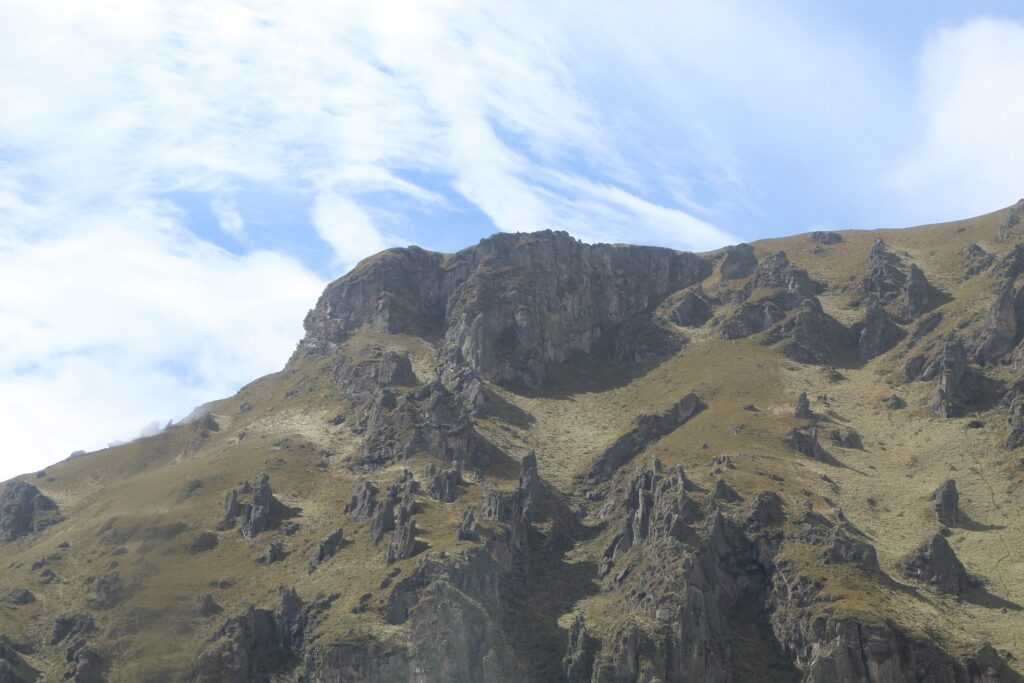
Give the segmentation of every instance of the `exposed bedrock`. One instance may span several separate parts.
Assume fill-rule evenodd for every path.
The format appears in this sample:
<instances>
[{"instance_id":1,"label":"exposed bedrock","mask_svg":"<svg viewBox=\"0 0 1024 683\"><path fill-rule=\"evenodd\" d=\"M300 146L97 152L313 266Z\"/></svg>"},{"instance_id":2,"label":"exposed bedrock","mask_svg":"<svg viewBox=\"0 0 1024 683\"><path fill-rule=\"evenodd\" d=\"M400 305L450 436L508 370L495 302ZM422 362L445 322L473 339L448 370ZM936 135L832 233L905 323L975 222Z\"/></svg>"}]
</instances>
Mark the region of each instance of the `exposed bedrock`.
<instances>
[{"instance_id":1,"label":"exposed bedrock","mask_svg":"<svg viewBox=\"0 0 1024 683\"><path fill-rule=\"evenodd\" d=\"M392 249L362 262L352 272L331 284L305 320L306 336L300 347L316 351L331 350L364 324L384 332L409 333L442 340L443 365L455 367L465 364L487 380L535 392L546 384L549 366L595 350L599 341L629 319L653 310L667 295L703 280L710 272L710 263L695 255L661 248L581 243L565 233L546 231L527 234L498 234L448 258L416 248Z\"/></svg>"},{"instance_id":2,"label":"exposed bedrock","mask_svg":"<svg viewBox=\"0 0 1024 683\"><path fill-rule=\"evenodd\" d=\"M5 484L0 494L0 540L11 541L30 534L39 533L53 525L63 521L63 517L58 507L54 501L41 493L35 485L19 480L11 480Z\"/></svg>"},{"instance_id":3,"label":"exposed bedrock","mask_svg":"<svg viewBox=\"0 0 1024 683\"><path fill-rule=\"evenodd\" d=\"M706 407L699 397L693 393L689 393L664 413L657 415L642 415L636 418L632 429L618 438L599 456L590 469L586 478L590 484L606 480L619 468L630 461L650 444L665 436L684 424Z\"/></svg>"}]
</instances>

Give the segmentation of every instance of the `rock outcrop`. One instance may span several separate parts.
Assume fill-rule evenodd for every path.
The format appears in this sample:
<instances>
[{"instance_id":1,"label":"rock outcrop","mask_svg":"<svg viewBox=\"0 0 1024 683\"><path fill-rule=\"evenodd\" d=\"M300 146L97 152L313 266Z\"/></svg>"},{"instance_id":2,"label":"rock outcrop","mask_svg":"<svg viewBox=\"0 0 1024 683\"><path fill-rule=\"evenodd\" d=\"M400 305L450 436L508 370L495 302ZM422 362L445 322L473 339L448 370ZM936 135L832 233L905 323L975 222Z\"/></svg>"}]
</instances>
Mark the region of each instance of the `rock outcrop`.
<instances>
[{"instance_id":1,"label":"rock outcrop","mask_svg":"<svg viewBox=\"0 0 1024 683\"><path fill-rule=\"evenodd\" d=\"M750 244L744 243L727 247L719 268L719 272L724 280L735 279L740 279L750 276L758 265L758 261Z\"/></svg>"},{"instance_id":2,"label":"rock outcrop","mask_svg":"<svg viewBox=\"0 0 1024 683\"><path fill-rule=\"evenodd\" d=\"M880 301L883 305L887 305L903 294L903 287L907 279L907 275L902 268L902 261L898 256L890 252L882 239L876 239L869 253L868 259L869 265L869 273L861 282L857 288L860 292Z\"/></svg>"},{"instance_id":3,"label":"rock outcrop","mask_svg":"<svg viewBox=\"0 0 1024 683\"><path fill-rule=\"evenodd\" d=\"M547 231L529 234L498 234L449 258L415 248L393 249L366 260L349 274L331 284L306 319L302 349L318 352L333 349L363 324L384 332L414 334L429 338L443 337L444 364L451 366L465 364L491 382L538 391L547 381L549 366L595 350L595 344L627 320L651 310L667 295L701 281L710 273L709 263L694 255L665 249L612 245L584 245L565 233Z\"/></svg>"},{"instance_id":4,"label":"rock outcrop","mask_svg":"<svg viewBox=\"0 0 1024 683\"><path fill-rule=\"evenodd\" d=\"M670 317L672 321L679 325L687 327L699 327L708 321L713 316L713 304L698 285L687 290L679 300L670 309Z\"/></svg>"},{"instance_id":5,"label":"rock outcrop","mask_svg":"<svg viewBox=\"0 0 1024 683\"><path fill-rule=\"evenodd\" d=\"M566 654L563 660L563 668L565 675L565 680L569 683L590 683L592 674L596 642L587 629L583 613L579 612L574 615L569 631Z\"/></svg>"},{"instance_id":6,"label":"rock outcrop","mask_svg":"<svg viewBox=\"0 0 1024 683\"><path fill-rule=\"evenodd\" d=\"M217 526L218 530L227 530L237 525L242 536L250 540L266 529L270 521L272 511L276 501L269 483L269 475L261 472L254 483L244 482L240 489L231 489L226 495L222 518ZM240 496L248 496L248 501L242 502Z\"/></svg>"},{"instance_id":7,"label":"rock outcrop","mask_svg":"<svg viewBox=\"0 0 1024 683\"><path fill-rule=\"evenodd\" d=\"M795 451L813 459L823 461L828 459L828 453L820 444L818 437L819 429L816 427L808 427L804 428L794 427L790 431L785 438L785 444Z\"/></svg>"},{"instance_id":8,"label":"rock outcrop","mask_svg":"<svg viewBox=\"0 0 1024 683\"><path fill-rule=\"evenodd\" d=\"M436 500L447 503L454 502L458 495L459 486L463 484L462 471L457 462L443 470L438 470L433 464L429 465L424 477L427 482L426 489L429 495Z\"/></svg>"},{"instance_id":9,"label":"rock outcrop","mask_svg":"<svg viewBox=\"0 0 1024 683\"><path fill-rule=\"evenodd\" d=\"M810 407L810 402L806 392L801 392L797 400L796 406L794 410L794 417L801 419L806 419L813 418L814 414Z\"/></svg>"},{"instance_id":10,"label":"rock outcrop","mask_svg":"<svg viewBox=\"0 0 1024 683\"><path fill-rule=\"evenodd\" d=\"M998 363L1014 349L1020 339L1018 313L1021 307L1021 294L1015 290L1013 279L1006 278L1001 282L996 301L987 313L982 338L975 355L977 362L988 365Z\"/></svg>"},{"instance_id":11,"label":"rock outcrop","mask_svg":"<svg viewBox=\"0 0 1024 683\"><path fill-rule=\"evenodd\" d=\"M958 595L964 592L969 586L971 582L966 570L942 534L935 533L910 556L902 561L901 566L904 573L931 586L940 592Z\"/></svg>"},{"instance_id":12,"label":"rock outcrop","mask_svg":"<svg viewBox=\"0 0 1024 683\"><path fill-rule=\"evenodd\" d=\"M907 278L902 287L902 300L896 317L904 321L914 320L926 312L931 308L936 297L934 290L925 277L923 272L916 264L912 264L909 271Z\"/></svg>"},{"instance_id":13,"label":"rock outcrop","mask_svg":"<svg viewBox=\"0 0 1024 683\"><path fill-rule=\"evenodd\" d=\"M348 519L354 522L362 520L372 516L377 489L366 477L359 477L353 485L349 497L349 501L345 506L344 511Z\"/></svg>"},{"instance_id":14,"label":"rock outcrop","mask_svg":"<svg viewBox=\"0 0 1024 683\"><path fill-rule=\"evenodd\" d=\"M901 334L899 327L890 319L882 304L881 300L876 296L871 296L867 308L864 322L859 334L858 345L858 355L861 361L865 362L877 356L890 348L899 341Z\"/></svg>"},{"instance_id":15,"label":"rock outcrop","mask_svg":"<svg viewBox=\"0 0 1024 683\"><path fill-rule=\"evenodd\" d=\"M840 243L843 241L842 235L839 233L831 231L816 231L811 233L811 239L816 242L827 245L832 245Z\"/></svg>"},{"instance_id":16,"label":"rock outcrop","mask_svg":"<svg viewBox=\"0 0 1024 683\"><path fill-rule=\"evenodd\" d=\"M628 432L617 439L599 456L590 469L586 478L589 483L594 483L608 479L614 472L634 458L650 444L665 436L684 424L705 408L705 405L695 393L689 393L664 413L659 415L641 415L634 420L634 427Z\"/></svg>"},{"instance_id":17,"label":"rock outcrop","mask_svg":"<svg viewBox=\"0 0 1024 683\"><path fill-rule=\"evenodd\" d=\"M308 568L310 572L314 571L322 564L335 555L345 542L343 530L340 527L332 531L319 542L315 551L308 564Z\"/></svg>"},{"instance_id":18,"label":"rock outcrop","mask_svg":"<svg viewBox=\"0 0 1024 683\"><path fill-rule=\"evenodd\" d=\"M930 405L932 410L939 416L948 418L958 415L964 402L964 381L968 372L967 363L967 355L960 337L953 333L945 341L938 365L939 377L939 383Z\"/></svg>"},{"instance_id":19,"label":"rock outcrop","mask_svg":"<svg viewBox=\"0 0 1024 683\"><path fill-rule=\"evenodd\" d=\"M53 525L63 521L63 516L55 502L41 493L35 485L19 480L11 480L5 484L0 494L0 540L11 541L31 534L40 533Z\"/></svg>"},{"instance_id":20,"label":"rock outcrop","mask_svg":"<svg viewBox=\"0 0 1024 683\"><path fill-rule=\"evenodd\" d=\"M948 479L933 493L934 508L939 523L947 527L952 528L957 527L958 516L959 494L954 479Z\"/></svg>"},{"instance_id":21,"label":"rock outcrop","mask_svg":"<svg viewBox=\"0 0 1024 683\"><path fill-rule=\"evenodd\" d=\"M764 343L778 346L783 354L795 361L810 364L828 365L835 358L845 353L846 349L852 345L850 331L836 320L824 312L817 297L804 299L796 313L767 332L764 338Z\"/></svg>"}]
</instances>

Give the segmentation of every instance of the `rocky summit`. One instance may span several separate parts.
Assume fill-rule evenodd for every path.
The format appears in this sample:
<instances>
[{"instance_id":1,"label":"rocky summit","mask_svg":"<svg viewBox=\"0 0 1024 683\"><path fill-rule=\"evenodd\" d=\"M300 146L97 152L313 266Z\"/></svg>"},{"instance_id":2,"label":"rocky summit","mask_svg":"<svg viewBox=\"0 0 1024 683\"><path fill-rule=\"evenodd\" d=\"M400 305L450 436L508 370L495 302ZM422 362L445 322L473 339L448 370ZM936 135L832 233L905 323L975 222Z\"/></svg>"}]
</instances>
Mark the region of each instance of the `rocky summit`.
<instances>
[{"instance_id":1,"label":"rocky summit","mask_svg":"<svg viewBox=\"0 0 1024 683\"><path fill-rule=\"evenodd\" d=\"M900 230L815 232L695 254L642 246L584 244L561 232L499 234L452 255L405 247L374 255L328 286L305 320L305 334L285 367L155 435L72 459L0 485L0 681L378 682L383 683L869 681L977 683L1024 680L1024 376L1024 246L1015 228L1022 204L975 219Z\"/></svg>"}]
</instances>

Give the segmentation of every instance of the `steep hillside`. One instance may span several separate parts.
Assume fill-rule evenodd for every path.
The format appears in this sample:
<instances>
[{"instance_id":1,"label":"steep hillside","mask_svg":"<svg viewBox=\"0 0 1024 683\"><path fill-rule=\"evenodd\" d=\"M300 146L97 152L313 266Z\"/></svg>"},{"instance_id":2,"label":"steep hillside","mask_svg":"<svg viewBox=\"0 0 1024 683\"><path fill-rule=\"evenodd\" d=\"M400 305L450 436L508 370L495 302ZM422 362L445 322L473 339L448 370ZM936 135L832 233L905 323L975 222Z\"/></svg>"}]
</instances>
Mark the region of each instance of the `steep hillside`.
<instances>
[{"instance_id":1,"label":"steep hillside","mask_svg":"<svg viewBox=\"0 0 1024 683\"><path fill-rule=\"evenodd\" d=\"M817 232L695 255L660 248L584 244L558 232L496 235L453 255L398 248L372 257L329 286L306 319L306 333L286 367L149 438L75 458L0 486L0 682L69 679L80 681L663 681L1019 681L1024 668L1024 515L1020 496L1024 470L1024 230L1024 200L1008 209L967 221L899 230Z\"/></svg>"}]
</instances>

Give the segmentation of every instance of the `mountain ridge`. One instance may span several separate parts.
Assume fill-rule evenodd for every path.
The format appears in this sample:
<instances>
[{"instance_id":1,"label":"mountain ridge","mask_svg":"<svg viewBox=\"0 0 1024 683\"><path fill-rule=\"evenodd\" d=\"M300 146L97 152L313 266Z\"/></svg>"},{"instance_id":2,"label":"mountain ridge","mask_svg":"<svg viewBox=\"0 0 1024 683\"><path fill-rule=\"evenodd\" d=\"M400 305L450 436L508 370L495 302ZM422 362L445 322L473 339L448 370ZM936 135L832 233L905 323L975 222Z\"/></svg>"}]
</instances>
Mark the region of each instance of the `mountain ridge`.
<instances>
[{"instance_id":1,"label":"mountain ridge","mask_svg":"<svg viewBox=\"0 0 1024 683\"><path fill-rule=\"evenodd\" d=\"M1018 680L1024 633L1019 502L1021 471L1013 453L1024 430L1019 372L1024 291L1015 284L1024 262L1018 231L1024 201L976 219L900 230L815 232L698 254L653 247L584 244L556 232L499 234L452 255L405 247L373 256L330 285L305 320L306 335L285 367L158 435L55 465L0 492L0 527L13 530L0 590L0 680L66 677L75 680L521 681L746 680L766 674L788 681Z\"/></svg>"}]
</instances>

